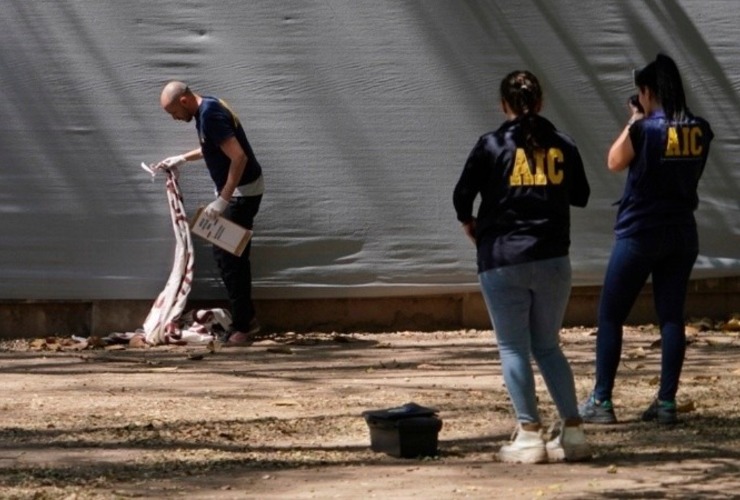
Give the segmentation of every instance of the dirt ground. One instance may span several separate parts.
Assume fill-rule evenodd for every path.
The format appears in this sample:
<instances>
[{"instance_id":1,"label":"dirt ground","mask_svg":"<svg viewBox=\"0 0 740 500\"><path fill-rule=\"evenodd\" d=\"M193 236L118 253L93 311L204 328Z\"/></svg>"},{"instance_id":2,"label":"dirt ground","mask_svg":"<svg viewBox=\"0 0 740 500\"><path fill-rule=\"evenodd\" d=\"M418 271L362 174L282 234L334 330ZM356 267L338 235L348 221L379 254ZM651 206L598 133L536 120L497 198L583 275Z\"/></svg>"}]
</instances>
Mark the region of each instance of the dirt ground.
<instances>
[{"instance_id":1,"label":"dirt ground","mask_svg":"<svg viewBox=\"0 0 740 500\"><path fill-rule=\"evenodd\" d=\"M690 329L690 344L679 396L682 424L666 428L637 418L656 392L660 353L655 326L629 327L614 399L620 424L585 427L596 454L591 462L515 466L496 462L495 452L509 437L514 424L491 331L475 331L273 335L251 346L210 351L204 347L85 349L53 339L0 342L0 368L3 390L0 405L0 498L34 499L163 498L212 499L329 499L333 498L428 499L556 498L560 499L661 498L740 498L740 342L738 333L704 323ZM436 457L401 459L370 451L369 428L360 413L413 402L437 408L443 423ZM563 346L573 366L580 398L588 394L593 376L594 328L573 328L562 331ZM545 423L555 422L554 407L538 375L539 398Z\"/></svg>"}]
</instances>

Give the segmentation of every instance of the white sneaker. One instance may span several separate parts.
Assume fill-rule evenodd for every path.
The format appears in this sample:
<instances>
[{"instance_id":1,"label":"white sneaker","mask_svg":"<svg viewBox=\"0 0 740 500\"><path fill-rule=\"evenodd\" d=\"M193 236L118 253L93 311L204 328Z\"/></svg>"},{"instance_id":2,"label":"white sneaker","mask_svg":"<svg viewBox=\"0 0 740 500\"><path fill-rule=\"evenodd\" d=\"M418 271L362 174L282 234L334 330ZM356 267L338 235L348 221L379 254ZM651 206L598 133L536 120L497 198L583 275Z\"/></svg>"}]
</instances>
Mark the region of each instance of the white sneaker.
<instances>
[{"instance_id":1,"label":"white sneaker","mask_svg":"<svg viewBox=\"0 0 740 500\"><path fill-rule=\"evenodd\" d=\"M554 430L555 436L546 443L546 451L548 459L553 462L564 461L582 461L591 459L592 453L589 445L587 441L581 425L575 426L566 426L561 424L559 428Z\"/></svg>"},{"instance_id":2,"label":"white sneaker","mask_svg":"<svg viewBox=\"0 0 740 500\"><path fill-rule=\"evenodd\" d=\"M510 443L501 447L497 457L501 462L534 464L547 462L547 453L544 441L540 431L528 431L523 429L520 424L514 432Z\"/></svg>"}]
</instances>

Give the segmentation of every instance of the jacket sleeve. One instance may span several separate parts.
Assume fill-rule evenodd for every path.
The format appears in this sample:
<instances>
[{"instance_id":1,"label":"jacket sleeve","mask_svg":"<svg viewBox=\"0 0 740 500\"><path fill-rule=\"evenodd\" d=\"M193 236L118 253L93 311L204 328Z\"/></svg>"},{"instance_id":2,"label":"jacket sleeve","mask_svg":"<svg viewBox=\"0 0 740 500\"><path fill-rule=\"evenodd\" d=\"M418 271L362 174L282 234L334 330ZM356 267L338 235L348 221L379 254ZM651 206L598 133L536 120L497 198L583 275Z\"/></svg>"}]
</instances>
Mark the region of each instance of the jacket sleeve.
<instances>
[{"instance_id":1,"label":"jacket sleeve","mask_svg":"<svg viewBox=\"0 0 740 500\"><path fill-rule=\"evenodd\" d=\"M569 185L569 200L571 205L578 207L586 207L590 196L590 187L586 175L584 166L579 152L577 148L573 146L571 153L571 177Z\"/></svg>"},{"instance_id":2,"label":"jacket sleeve","mask_svg":"<svg viewBox=\"0 0 740 500\"><path fill-rule=\"evenodd\" d=\"M479 140L469 155L465 164L461 175L454 189L453 196L453 202L458 221L465 223L473 220L473 207L476 196L480 193L484 171L483 167L485 155L485 151L482 140Z\"/></svg>"}]
</instances>

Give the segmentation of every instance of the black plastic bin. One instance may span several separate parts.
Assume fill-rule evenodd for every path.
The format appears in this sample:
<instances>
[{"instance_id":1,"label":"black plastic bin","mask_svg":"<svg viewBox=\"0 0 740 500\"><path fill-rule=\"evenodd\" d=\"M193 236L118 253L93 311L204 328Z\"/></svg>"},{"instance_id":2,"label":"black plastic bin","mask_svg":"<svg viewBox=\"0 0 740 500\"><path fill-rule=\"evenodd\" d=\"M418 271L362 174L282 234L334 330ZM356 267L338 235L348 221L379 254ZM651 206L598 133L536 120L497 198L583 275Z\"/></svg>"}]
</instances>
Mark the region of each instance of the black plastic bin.
<instances>
[{"instance_id":1,"label":"black plastic bin","mask_svg":"<svg viewBox=\"0 0 740 500\"><path fill-rule=\"evenodd\" d=\"M371 449L376 452L383 452L395 457L404 458L411 458L436 455L438 450L438 434L442 426L442 420L436 416L437 409L423 407L412 402L398 407L381 410L370 410L362 413L369 427L371 442Z\"/></svg>"}]
</instances>

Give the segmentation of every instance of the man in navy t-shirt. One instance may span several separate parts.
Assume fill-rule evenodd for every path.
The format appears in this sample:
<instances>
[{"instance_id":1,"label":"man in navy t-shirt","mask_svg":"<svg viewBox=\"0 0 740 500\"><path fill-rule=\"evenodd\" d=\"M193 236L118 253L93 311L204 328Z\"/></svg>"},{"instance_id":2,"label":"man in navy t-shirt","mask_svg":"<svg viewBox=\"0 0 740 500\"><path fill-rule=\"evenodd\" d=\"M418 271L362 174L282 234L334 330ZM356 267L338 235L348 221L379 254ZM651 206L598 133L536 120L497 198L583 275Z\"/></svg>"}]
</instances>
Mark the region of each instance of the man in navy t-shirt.
<instances>
[{"instance_id":1,"label":"man in navy t-shirt","mask_svg":"<svg viewBox=\"0 0 740 500\"><path fill-rule=\"evenodd\" d=\"M205 208L205 216L215 218L221 215L248 229L252 229L254 218L258 211L264 189L261 166L256 158L240 121L224 101L215 98L196 94L184 82L172 81L165 86L161 94L160 103L163 109L177 120L188 122L195 119L196 129L199 137L200 147L181 155L170 157L157 164L154 168L173 168L203 158L215 187L217 198ZM233 323L233 330L227 342L231 344L248 343L259 330L251 297L250 241L242 255L238 257L218 247L213 246L213 252L229 297Z\"/></svg>"}]
</instances>

